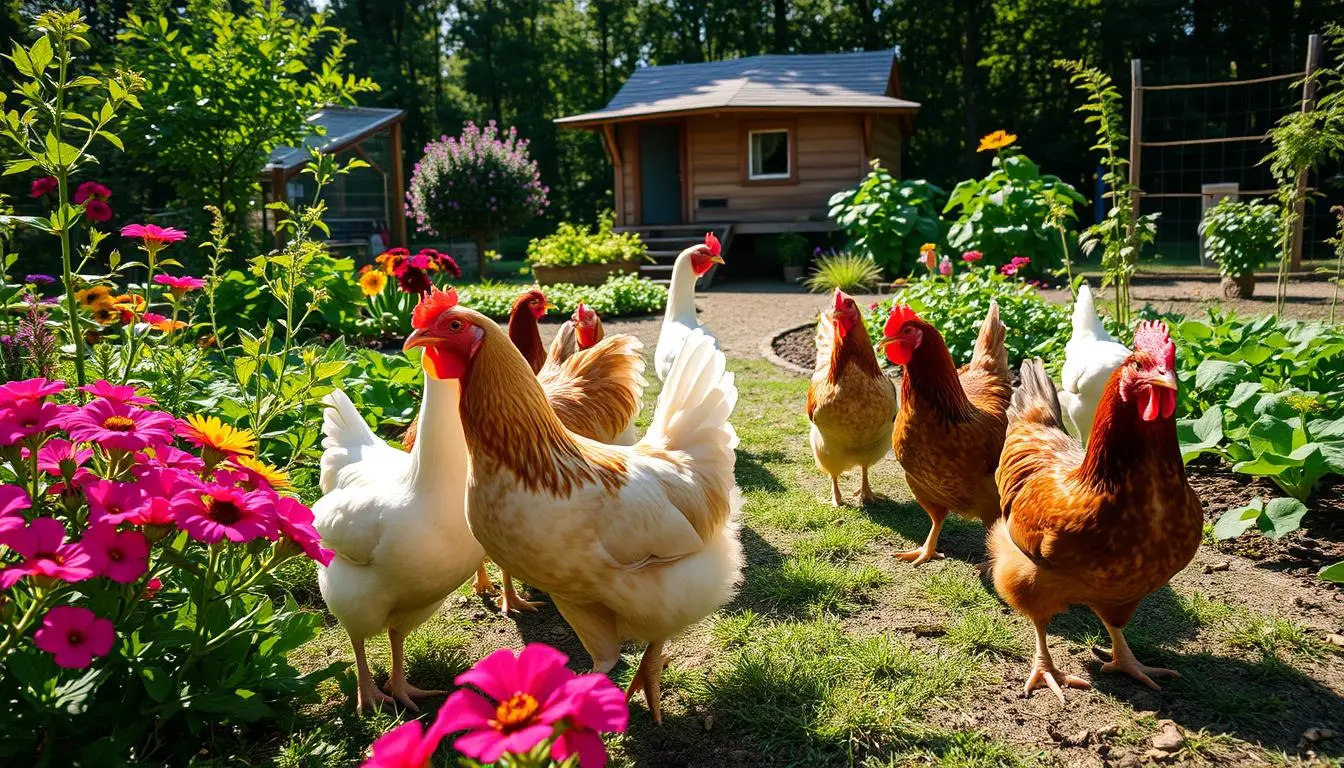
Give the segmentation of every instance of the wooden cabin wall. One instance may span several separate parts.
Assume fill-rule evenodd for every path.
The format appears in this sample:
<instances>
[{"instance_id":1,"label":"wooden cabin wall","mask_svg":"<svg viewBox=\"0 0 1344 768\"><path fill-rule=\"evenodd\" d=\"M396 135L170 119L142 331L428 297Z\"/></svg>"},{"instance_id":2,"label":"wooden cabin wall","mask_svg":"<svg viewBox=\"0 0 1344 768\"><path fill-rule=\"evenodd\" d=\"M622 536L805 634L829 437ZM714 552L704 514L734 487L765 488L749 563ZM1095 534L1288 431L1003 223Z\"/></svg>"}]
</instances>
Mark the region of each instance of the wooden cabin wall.
<instances>
[{"instance_id":1,"label":"wooden cabin wall","mask_svg":"<svg viewBox=\"0 0 1344 768\"><path fill-rule=\"evenodd\" d=\"M875 158L879 160L884 168L897 178L901 178L902 135L899 120L893 117L877 117L874 122L873 131L873 150Z\"/></svg>"}]
</instances>

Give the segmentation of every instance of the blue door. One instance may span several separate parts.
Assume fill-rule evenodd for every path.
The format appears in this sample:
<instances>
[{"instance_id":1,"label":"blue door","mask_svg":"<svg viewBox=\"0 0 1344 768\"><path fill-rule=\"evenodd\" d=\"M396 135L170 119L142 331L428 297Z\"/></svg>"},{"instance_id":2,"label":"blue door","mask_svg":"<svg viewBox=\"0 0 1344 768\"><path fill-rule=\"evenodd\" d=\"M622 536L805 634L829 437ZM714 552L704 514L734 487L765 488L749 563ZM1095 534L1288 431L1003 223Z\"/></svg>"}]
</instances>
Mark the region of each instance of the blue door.
<instances>
[{"instance_id":1,"label":"blue door","mask_svg":"<svg viewBox=\"0 0 1344 768\"><path fill-rule=\"evenodd\" d=\"M681 138L679 125L659 124L642 126L640 137L640 150L642 225L668 225L681 223L682 204L681 197Z\"/></svg>"}]
</instances>

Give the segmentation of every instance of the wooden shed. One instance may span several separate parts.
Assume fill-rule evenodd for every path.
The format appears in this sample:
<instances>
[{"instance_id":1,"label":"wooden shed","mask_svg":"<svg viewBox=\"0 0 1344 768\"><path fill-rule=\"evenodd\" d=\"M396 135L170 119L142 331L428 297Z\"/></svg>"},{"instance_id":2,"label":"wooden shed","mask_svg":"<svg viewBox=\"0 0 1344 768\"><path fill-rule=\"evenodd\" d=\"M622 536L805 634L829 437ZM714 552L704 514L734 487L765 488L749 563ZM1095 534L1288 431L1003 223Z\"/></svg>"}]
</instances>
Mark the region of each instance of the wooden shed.
<instances>
[{"instance_id":1,"label":"wooden shed","mask_svg":"<svg viewBox=\"0 0 1344 768\"><path fill-rule=\"evenodd\" d=\"M873 158L898 175L903 137L911 134L918 104L901 98L898 66L892 51L813 55L768 55L713 62L639 68L603 110L556 119L557 125L600 131L614 171L616 225L672 245L676 235L715 229L724 235L833 230L827 212L829 197L864 177Z\"/></svg>"}]
</instances>

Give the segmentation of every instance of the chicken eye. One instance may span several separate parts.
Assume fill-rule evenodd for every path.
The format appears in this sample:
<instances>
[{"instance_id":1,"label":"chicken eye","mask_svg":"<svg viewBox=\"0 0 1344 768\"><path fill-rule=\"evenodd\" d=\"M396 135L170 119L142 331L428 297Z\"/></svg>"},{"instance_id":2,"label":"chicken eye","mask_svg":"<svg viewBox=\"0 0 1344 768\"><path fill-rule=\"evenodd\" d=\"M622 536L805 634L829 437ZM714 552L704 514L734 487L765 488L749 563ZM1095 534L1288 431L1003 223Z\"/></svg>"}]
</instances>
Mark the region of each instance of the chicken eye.
<instances>
[{"instance_id":1,"label":"chicken eye","mask_svg":"<svg viewBox=\"0 0 1344 768\"><path fill-rule=\"evenodd\" d=\"M462 329L464 324L462 320L458 319L453 319L449 324L449 330L453 332L460 332Z\"/></svg>"}]
</instances>

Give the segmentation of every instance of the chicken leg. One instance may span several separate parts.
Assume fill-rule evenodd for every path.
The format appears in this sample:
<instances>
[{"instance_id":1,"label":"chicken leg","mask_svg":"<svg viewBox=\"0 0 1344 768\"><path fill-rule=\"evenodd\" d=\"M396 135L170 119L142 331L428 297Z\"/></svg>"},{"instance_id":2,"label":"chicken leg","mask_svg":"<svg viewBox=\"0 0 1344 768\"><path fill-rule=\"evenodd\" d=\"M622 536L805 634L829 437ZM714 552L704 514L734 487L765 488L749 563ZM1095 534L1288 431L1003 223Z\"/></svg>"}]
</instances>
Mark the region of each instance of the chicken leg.
<instances>
[{"instance_id":1,"label":"chicken leg","mask_svg":"<svg viewBox=\"0 0 1344 768\"><path fill-rule=\"evenodd\" d=\"M351 636L352 644L356 661L357 675L356 708L361 712L367 709L375 709L383 703L393 703L393 698L379 690L373 680L371 672L367 662L364 639Z\"/></svg>"},{"instance_id":2,"label":"chicken leg","mask_svg":"<svg viewBox=\"0 0 1344 768\"><path fill-rule=\"evenodd\" d=\"M406 680L404 666L404 646L405 636L398 630L389 628L388 632L392 658L392 671L389 680L384 689L395 700L413 712L419 712L419 708L411 699L442 695L446 695L447 691L439 690L422 690L410 685Z\"/></svg>"},{"instance_id":3,"label":"chicken leg","mask_svg":"<svg viewBox=\"0 0 1344 768\"><path fill-rule=\"evenodd\" d=\"M512 578L508 572L501 569L503 586L503 595L497 604L502 614L507 616L514 612L520 611L534 613L545 603L538 601L529 601L520 597L515 590Z\"/></svg>"},{"instance_id":4,"label":"chicken leg","mask_svg":"<svg viewBox=\"0 0 1344 768\"><path fill-rule=\"evenodd\" d=\"M663 641L650 643L645 652L638 668L626 692L627 703L637 692L642 690L654 723L660 726L661 718L660 683L662 673L669 660L668 656L662 653Z\"/></svg>"},{"instance_id":5,"label":"chicken leg","mask_svg":"<svg viewBox=\"0 0 1344 768\"><path fill-rule=\"evenodd\" d=\"M869 478L869 469L866 465L861 468L861 486L859 496L860 503L865 505L875 503L877 499L870 485Z\"/></svg>"},{"instance_id":6,"label":"chicken leg","mask_svg":"<svg viewBox=\"0 0 1344 768\"><path fill-rule=\"evenodd\" d=\"M1152 677L1167 678L1180 678L1180 673L1174 670L1147 666L1139 662L1128 645L1122 628L1113 626L1103 618L1103 624L1112 638L1112 650L1108 653L1094 647L1094 652L1105 662L1101 668L1103 672L1123 672L1154 690L1160 690L1160 686L1153 681Z\"/></svg>"},{"instance_id":7,"label":"chicken leg","mask_svg":"<svg viewBox=\"0 0 1344 768\"><path fill-rule=\"evenodd\" d=\"M476 595L483 595L495 592L495 586L491 579L484 560L483 559L478 567L473 587L473 590Z\"/></svg>"},{"instance_id":8,"label":"chicken leg","mask_svg":"<svg viewBox=\"0 0 1344 768\"><path fill-rule=\"evenodd\" d=\"M1062 688L1067 687L1086 689L1091 687L1089 682L1081 678L1061 672L1054 665L1049 652L1046 631L1050 618L1033 618L1036 637L1036 648L1033 666L1024 688L1024 696L1029 696L1032 690L1045 685L1057 696L1062 704L1067 703Z\"/></svg>"},{"instance_id":9,"label":"chicken leg","mask_svg":"<svg viewBox=\"0 0 1344 768\"><path fill-rule=\"evenodd\" d=\"M832 505L837 508L843 506L843 500L839 485L839 475L831 475L832 487Z\"/></svg>"},{"instance_id":10,"label":"chicken leg","mask_svg":"<svg viewBox=\"0 0 1344 768\"><path fill-rule=\"evenodd\" d=\"M946 508L930 505L917 499L928 515L931 521L931 528L923 545L917 549L896 553L895 557L917 566L934 559L943 559L944 555L936 550L942 526L948 512Z\"/></svg>"}]
</instances>

